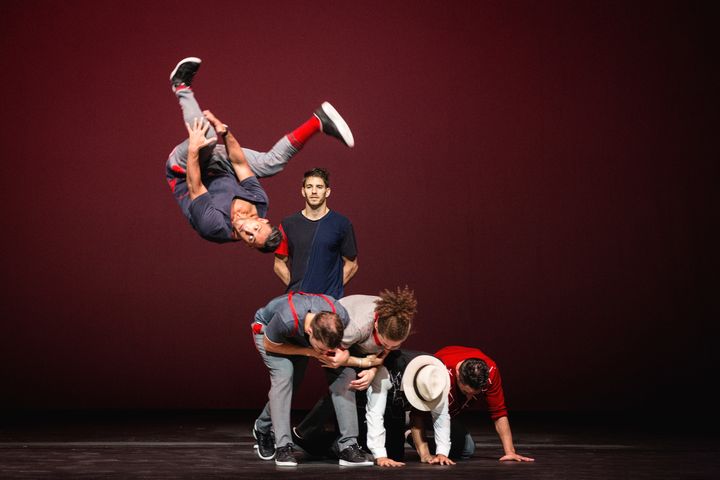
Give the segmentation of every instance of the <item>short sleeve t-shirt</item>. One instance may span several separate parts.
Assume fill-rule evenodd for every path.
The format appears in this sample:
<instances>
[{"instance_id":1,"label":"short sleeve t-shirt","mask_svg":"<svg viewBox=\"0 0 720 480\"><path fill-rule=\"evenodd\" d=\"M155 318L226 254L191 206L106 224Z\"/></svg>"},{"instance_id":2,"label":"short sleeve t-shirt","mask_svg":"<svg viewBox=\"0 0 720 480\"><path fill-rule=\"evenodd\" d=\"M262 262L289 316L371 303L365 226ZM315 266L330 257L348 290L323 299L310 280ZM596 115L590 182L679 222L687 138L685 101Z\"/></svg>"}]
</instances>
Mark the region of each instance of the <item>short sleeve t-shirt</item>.
<instances>
[{"instance_id":1,"label":"short sleeve t-shirt","mask_svg":"<svg viewBox=\"0 0 720 480\"><path fill-rule=\"evenodd\" d=\"M353 227L348 218L334 211L330 212L319 220L309 220L299 212L284 219L281 224L281 230L283 234L283 241L275 252L278 255L288 256L291 275L288 291L298 291L327 294L339 299L344 295L343 280L343 257L353 259L358 255Z\"/></svg>"},{"instance_id":2,"label":"short sleeve t-shirt","mask_svg":"<svg viewBox=\"0 0 720 480\"><path fill-rule=\"evenodd\" d=\"M236 198L248 201L256 206L259 217L266 217L269 201L267 195L255 175L239 182L235 176L228 174L220 174L218 175L209 175L202 180L209 192L195 198L190 204L189 208L190 216L190 221L193 227L204 239L218 243L234 241L232 237L232 225L230 216L232 201Z\"/></svg>"},{"instance_id":3,"label":"short sleeve t-shirt","mask_svg":"<svg viewBox=\"0 0 720 480\"><path fill-rule=\"evenodd\" d=\"M381 298L377 296L363 295L350 295L339 300L338 303L345 307L349 315L350 319L349 323L345 329L342 344L343 348L350 349L351 354L358 355L368 355L381 353L383 349L382 345L378 345L373 334L374 330L376 302Z\"/></svg>"},{"instance_id":4,"label":"short sleeve t-shirt","mask_svg":"<svg viewBox=\"0 0 720 480\"><path fill-rule=\"evenodd\" d=\"M329 296L324 296L328 301L317 295L306 295L297 293L292 295L292 303L297 314L297 324L288 299L288 295L282 295L270 301L267 305L256 312L254 322L262 324L264 333L268 340L276 344L291 343L305 347L310 347L309 340L305 334L304 327L306 313L318 313L324 311L331 312L334 308L344 327L349 323L348 311L333 298Z\"/></svg>"}]
</instances>

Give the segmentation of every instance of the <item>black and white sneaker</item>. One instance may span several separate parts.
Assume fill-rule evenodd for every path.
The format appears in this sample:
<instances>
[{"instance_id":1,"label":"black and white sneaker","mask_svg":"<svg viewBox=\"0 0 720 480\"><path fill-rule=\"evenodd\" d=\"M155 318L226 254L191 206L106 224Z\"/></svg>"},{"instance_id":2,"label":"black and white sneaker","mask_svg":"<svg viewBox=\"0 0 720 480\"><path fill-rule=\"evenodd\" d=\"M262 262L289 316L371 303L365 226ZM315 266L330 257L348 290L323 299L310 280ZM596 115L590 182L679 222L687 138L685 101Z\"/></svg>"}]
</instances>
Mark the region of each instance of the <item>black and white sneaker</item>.
<instances>
[{"instance_id":1,"label":"black and white sneaker","mask_svg":"<svg viewBox=\"0 0 720 480\"><path fill-rule=\"evenodd\" d=\"M354 146L354 137L349 127L345 121L336 110L329 102L323 102L320 108L316 109L314 113L321 122L321 129L323 133L341 140L345 145L351 148Z\"/></svg>"},{"instance_id":2,"label":"black and white sneaker","mask_svg":"<svg viewBox=\"0 0 720 480\"><path fill-rule=\"evenodd\" d=\"M272 460L276 455L275 441L273 432L271 431L267 433L260 432L257 428L255 423L253 430L253 437L258 441L253 447L256 451L260 459L267 460Z\"/></svg>"},{"instance_id":3,"label":"black and white sneaker","mask_svg":"<svg viewBox=\"0 0 720 480\"><path fill-rule=\"evenodd\" d=\"M339 455L339 466L370 466L374 465L374 462L369 460L357 443L342 450Z\"/></svg>"},{"instance_id":4,"label":"black and white sneaker","mask_svg":"<svg viewBox=\"0 0 720 480\"><path fill-rule=\"evenodd\" d=\"M170 79L173 91L176 91L180 87L190 87L194 77L199 69L201 64L201 59L194 57L187 57L179 62L170 74Z\"/></svg>"},{"instance_id":5,"label":"black and white sneaker","mask_svg":"<svg viewBox=\"0 0 720 480\"><path fill-rule=\"evenodd\" d=\"M277 448L275 456L275 464L278 466L292 467L297 466L297 461L293 454L293 444L288 444Z\"/></svg>"}]
</instances>

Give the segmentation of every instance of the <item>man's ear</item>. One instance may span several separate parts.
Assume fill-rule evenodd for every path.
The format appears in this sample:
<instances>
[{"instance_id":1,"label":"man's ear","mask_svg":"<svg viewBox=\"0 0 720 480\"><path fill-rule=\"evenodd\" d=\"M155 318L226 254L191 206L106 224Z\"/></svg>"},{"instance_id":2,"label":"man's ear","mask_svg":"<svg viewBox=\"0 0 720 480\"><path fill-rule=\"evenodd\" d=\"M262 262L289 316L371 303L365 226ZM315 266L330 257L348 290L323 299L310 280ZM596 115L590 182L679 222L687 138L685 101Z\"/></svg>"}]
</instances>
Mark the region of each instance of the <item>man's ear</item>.
<instances>
[{"instance_id":1,"label":"man's ear","mask_svg":"<svg viewBox=\"0 0 720 480\"><path fill-rule=\"evenodd\" d=\"M304 198L306 198L305 189L304 191L304 187L305 186L301 187L301 196Z\"/></svg>"},{"instance_id":2,"label":"man's ear","mask_svg":"<svg viewBox=\"0 0 720 480\"><path fill-rule=\"evenodd\" d=\"M331 193L331 189L327 187L325 197L329 197Z\"/></svg>"}]
</instances>

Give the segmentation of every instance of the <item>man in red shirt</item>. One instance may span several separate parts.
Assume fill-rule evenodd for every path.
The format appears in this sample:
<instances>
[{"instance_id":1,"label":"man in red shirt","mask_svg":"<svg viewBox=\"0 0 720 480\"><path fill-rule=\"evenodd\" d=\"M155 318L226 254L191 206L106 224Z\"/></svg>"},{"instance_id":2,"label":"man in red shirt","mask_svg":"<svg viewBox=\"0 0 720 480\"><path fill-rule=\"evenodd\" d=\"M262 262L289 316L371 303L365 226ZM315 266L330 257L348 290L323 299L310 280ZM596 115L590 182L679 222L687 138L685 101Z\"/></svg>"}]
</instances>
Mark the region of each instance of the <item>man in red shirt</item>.
<instances>
[{"instance_id":1,"label":"man in red shirt","mask_svg":"<svg viewBox=\"0 0 720 480\"><path fill-rule=\"evenodd\" d=\"M444 363L449 372L451 383L449 394L449 416L454 417L473 402L480 395L484 396L487 403L489 412L494 423L505 453L499 460L504 461L534 461L534 459L516 454L514 446L499 371L494 361L478 349L459 346L449 346L443 348L433 355ZM475 445L471 435L456 419L452 417L451 426L452 447L450 455L455 457L468 458L474 453Z\"/></svg>"}]
</instances>

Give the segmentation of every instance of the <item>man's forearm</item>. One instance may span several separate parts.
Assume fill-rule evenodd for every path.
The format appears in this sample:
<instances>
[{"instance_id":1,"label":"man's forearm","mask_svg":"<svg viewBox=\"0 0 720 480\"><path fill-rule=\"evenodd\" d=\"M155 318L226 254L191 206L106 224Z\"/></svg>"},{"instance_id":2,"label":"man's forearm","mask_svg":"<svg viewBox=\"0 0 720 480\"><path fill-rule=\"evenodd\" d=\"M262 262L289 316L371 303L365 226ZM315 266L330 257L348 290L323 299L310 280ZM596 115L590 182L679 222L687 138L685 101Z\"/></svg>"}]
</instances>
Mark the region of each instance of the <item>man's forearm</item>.
<instances>
[{"instance_id":1,"label":"man's forearm","mask_svg":"<svg viewBox=\"0 0 720 480\"><path fill-rule=\"evenodd\" d=\"M356 273L358 269L357 259L351 260L344 258L343 271L343 285L347 284L350 280Z\"/></svg>"},{"instance_id":2,"label":"man's forearm","mask_svg":"<svg viewBox=\"0 0 720 480\"><path fill-rule=\"evenodd\" d=\"M508 417L506 415L495 420L494 424L499 437L503 447L505 454L512 454L516 453L513 442L511 429L509 423Z\"/></svg>"},{"instance_id":3,"label":"man's forearm","mask_svg":"<svg viewBox=\"0 0 720 480\"><path fill-rule=\"evenodd\" d=\"M345 366L351 367L364 368L375 368L383 364L384 358L379 358L375 355L369 355L365 357L360 357L350 356L345 363Z\"/></svg>"},{"instance_id":4,"label":"man's forearm","mask_svg":"<svg viewBox=\"0 0 720 480\"><path fill-rule=\"evenodd\" d=\"M228 155L231 162L235 165L246 165L246 158L242 149L239 143L232 134L228 129L223 137Z\"/></svg>"},{"instance_id":5,"label":"man's forearm","mask_svg":"<svg viewBox=\"0 0 720 480\"><path fill-rule=\"evenodd\" d=\"M199 150L192 148L188 150L187 167L187 174L186 172L188 189L190 199L192 200L201 195L206 191L201 179L201 174L199 162Z\"/></svg>"},{"instance_id":6,"label":"man's forearm","mask_svg":"<svg viewBox=\"0 0 720 480\"><path fill-rule=\"evenodd\" d=\"M429 445L425 439L425 431L422 425L422 420L411 414L411 437L417 452L422 462L427 462L432 455L429 449Z\"/></svg>"},{"instance_id":7,"label":"man's forearm","mask_svg":"<svg viewBox=\"0 0 720 480\"><path fill-rule=\"evenodd\" d=\"M248 163L243 150L238 142L228 129L227 132L224 136L224 140L228 157L231 162L237 178L240 181L255 175Z\"/></svg>"},{"instance_id":8,"label":"man's forearm","mask_svg":"<svg viewBox=\"0 0 720 480\"><path fill-rule=\"evenodd\" d=\"M277 344L269 341L266 336L264 343L265 348L266 352L278 354L292 356L290 355L307 356L314 356L315 351L311 348L303 347L296 345L287 343Z\"/></svg>"},{"instance_id":9,"label":"man's forearm","mask_svg":"<svg viewBox=\"0 0 720 480\"><path fill-rule=\"evenodd\" d=\"M286 286L288 286L290 282L291 276L289 269L285 260L276 256L274 263L274 271L284 284Z\"/></svg>"}]
</instances>

